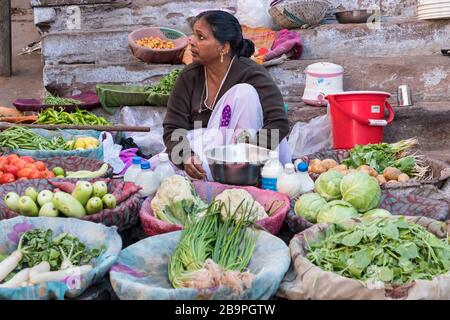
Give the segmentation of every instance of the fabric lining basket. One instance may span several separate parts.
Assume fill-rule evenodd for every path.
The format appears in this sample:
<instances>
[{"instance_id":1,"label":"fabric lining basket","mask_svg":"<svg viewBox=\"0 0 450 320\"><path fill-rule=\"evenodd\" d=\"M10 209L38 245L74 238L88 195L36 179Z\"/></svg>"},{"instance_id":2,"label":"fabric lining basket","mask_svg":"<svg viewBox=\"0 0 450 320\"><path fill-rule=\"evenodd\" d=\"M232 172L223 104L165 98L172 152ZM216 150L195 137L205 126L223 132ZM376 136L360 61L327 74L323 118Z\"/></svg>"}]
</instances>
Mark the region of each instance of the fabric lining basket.
<instances>
[{"instance_id":1,"label":"fabric lining basket","mask_svg":"<svg viewBox=\"0 0 450 320\"><path fill-rule=\"evenodd\" d=\"M180 63L182 59L183 53L188 44L188 37L183 33L173 29L162 27L148 27L136 30L129 34L128 41L131 51L135 57L145 62L158 63ZM138 45L135 41L145 37L158 37L164 40L168 40L173 41L175 45L175 49L154 49L148 48Z\"/></svg>"},{"instance_id":2,"label":"fabric lining basket","mask_svg":"<svg viewBox=\"0 0 450 320\"><path fill-rule=\"evenodd\" d=\"M96 91L102 106L109 114L114 113L115 109L122 106L142 106L146 105L147 100L151 86L135 86L119 85L97 84L96 87Z\"/></svg>"}]
</instances>

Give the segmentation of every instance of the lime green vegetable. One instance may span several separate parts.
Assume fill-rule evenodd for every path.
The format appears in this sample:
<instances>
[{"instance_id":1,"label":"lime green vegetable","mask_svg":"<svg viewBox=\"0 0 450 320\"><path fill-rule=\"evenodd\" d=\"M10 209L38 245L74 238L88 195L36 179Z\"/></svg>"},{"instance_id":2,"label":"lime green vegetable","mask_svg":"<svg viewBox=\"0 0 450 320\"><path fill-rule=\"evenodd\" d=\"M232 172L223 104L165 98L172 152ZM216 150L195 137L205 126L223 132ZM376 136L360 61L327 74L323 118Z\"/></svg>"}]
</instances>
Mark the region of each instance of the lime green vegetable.
<instances>
[{"instance_id":1,"label":"lime green vegetable","mask_svg":"<svg viewBox=\"0 0 450 320\"><path fill-rule=\"evenodd\" d=\"M40 208L39 212L39 216L50 217L57 217L59 214L58 210L55 207L53 203L54 202L47 202Z\"/></svg>"},{"instance_id":2,"label":"lime green vegetable","mask_svg":"<svg viewBox=\"0 0 450 320\"><path fill-rule=\"evenodd\" d=\"M35 202L37 202L38 193L35 188L31 187L27 187L29 188L26 188L24 195L29 197Z\"/></svg>"},{"instance_id":3,"label":"lime green vegetable","mask_svg":"<svg viewBox=\"0 0 450 320\"><path fill-rule=\"evenodd\" d=\"M38 216L39 210L34 200L28 196L21 196L19 200L19 213L26 216L34 217Z\"/></svg>"},{"instance_id":4,"label":"lime green vegetable","mask_svg":"<svg viewBox=\"0 0 450 320\"><path fill-rule=\"evenodd\" d=\"M377 208L381 200L381 190L378 181L373 177L366 173L358 172L352 172L343 178L340 187L343 199L355 207L360 212L366 212L372 209Z\"/></svg>"},{"instance_id":5,"label":"lime green vegetable","mask_svg":"<svg viewBox=\"0 0 450 320\"><path fill-rule=\"evenodd\" d=\"M84 179L101 177L105 175L107 172L109 165L105 163L100 167L100 169L96 171L92 171L82 170L75 172L68 171L66 176L68 177L66 178L79 178Z\"/></svg>"},{"instance_id":6,"label":"lime green vegetable","mask_svg":"<svg viewBox=\"0 0 450 320\"><path fill-rule=\"evenodd\" d=\"M357 210L350 204L344 201L340 200L335 200L328 203L321 208L317 216L317 223L325 223L332 224L330 223L343 224L353 218L357 218L358 214Z\"/></svg>"},{"instance_id":7,"label":"lime green vegetable","mask_svg":"<svg viewBox=\"0 0 450 320\"><path fill-rule=\"evenodd\" d=\"M93 190L93 187L91 183L87 181L81 181L77 182L76 186L71 195L81 203L81 205L85 206L90 198L91 198Z\"/></svg>"},{"instance_id":8,"label":"lime green vegetable","mask_svg":"<svg viewBox=\"0 0 450 320\"><path fill-rule=\"evenodd\" d=\"M333 169L321 174L315 182L315 191L323 197L326 201L341 199L340 183L344 176L339 172Z\"/></svg>"},{"instance_id":9,"label":"lime green vegetable","mask_svg":"<svg viewBox=\"0 0 450 320\"><path fill-rule=\"evenodd\" d=\"M318 214L321 209L326 205L327 205L327 201L318 194L316 193L308 193L303 195L296 201L294 209L295 213L299 216L303 217L310 222L316 223Z\"/></svg>"},{"instance_id":10,"label":"lime green vegetable","mask_svg":"<svg viewBox=\"0 0 450 320\"><path fill-rule=\"evenodd\" d=\"M11 210L15 212L19 212L19 201L20 197L17 193L13 192L8 192L4 198L4 201L7 207Z\"/></svg>"},{"instance_id":11,"label":"lime green vegetable","mask_svg":"<svg viewBox=\"0 0 450 320\"><path fill-rule=\"evenodd\" d=\"M81 218L86 215L86 211L82 204L70 194L63 192L55 192L53 199L53 203L56 209L63 214L68 217Z\"/></svg>"},{"instance_id":12,"label":"lime green vegetable","mask_svg":"<svg viewBox=\"0 0 450 320\"><path fill-rule=\"evenodd\" d=\"M115 196L111 194L107 194L101 198L103 199L102 200L105 208L112 209L114 209L117 205L117 201Z\"/></svg>"},{"instance_id":13,"label":"lime green vegetable","mask_svg":"<svg viewBox=\"0 0 450 320\"><path fill-rule=\"evenodd\" d=\"M95 214L103 210L103 203L101 198L97 197L93 197L89 199L86 205L86 210L88 214Z\"/></svg>"}]
</instances>

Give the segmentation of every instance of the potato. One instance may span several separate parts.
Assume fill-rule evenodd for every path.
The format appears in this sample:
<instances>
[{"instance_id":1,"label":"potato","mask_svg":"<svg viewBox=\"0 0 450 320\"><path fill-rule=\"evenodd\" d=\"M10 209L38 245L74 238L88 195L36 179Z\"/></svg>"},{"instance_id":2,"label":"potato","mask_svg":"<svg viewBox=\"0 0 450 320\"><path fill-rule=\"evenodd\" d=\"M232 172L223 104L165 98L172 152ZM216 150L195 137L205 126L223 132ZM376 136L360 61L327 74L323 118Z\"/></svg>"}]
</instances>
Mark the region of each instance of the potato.
<instances>
[{"instance_id":1,"label":"potato","mask_svg":"<svg viewBox=\"0 0 450 320\"><path fill-rule=\"evenodd\" d=\"M382 175L377 175L377 176L376 178L379 183L379 184L383 184L387 182L386 178Z\"/></svg>"},{"instance_id":2,"label":"potato","mask_svg":"<svg viewBox=\"0 0 450 320\"><path fill-rule=\"evenodd\" d=\"M372 168L366 165L362 165L356 169L358 170L358 171L366 173L370 175L371 175L371 169L373 170Z\"/></svg>"},{"instance_id":3,"label":"potato","mask_svg":"<svg viewBox=\"0 0 450 320\"><path fill-rule=\"evenodd\" d=\"M323 161L322 159L322 164L328 169L334 168L338 166L339 165L335 160L331 159L324 159Z\"/></svg>"},{"instance_id":4,"label":"potato","mask_svg":"<svg viewBox=\"0 0 450 320\"><path fill-rule=\"evenodd\" d=\"M343 171L348 170L348 169L347 165L343 164L339 165L333 168L333 170L339 171Z\"/></svg>"},{"instance_id":5,"label":"potato","mask_svg":"<svg viewBox=\"0 0 450 320\"><path fill-rule=\"evenodd\" d=\"M314 173L321 174L327 171L327 168L321 163L317 163L309 166L308 171Z\"/></svg>"},{"instance_id":6,"label":"potato","mask_svg":"<svg viewBox=\"0 0 450 320\"><path fill-rule=\"evenodd\" d=\"M410 180L410 178L407 174L403 173L398 176L398 181L400 182L404 182Z\"/></svg>"},{"instance_id":7,"label":"potato","mask_svg":"<svg viewBox=\"0 0 450 320\"><path fill-rule=\"evenodd\" d=\"M323 162L319 159L312 159L311 161L310 159L309 165L317 165L322 163Z\"/></svg>"},{"instance_id":8,"label":"potato","mask_svg":"<svg viewBox=\"0 0 450 320\"><path fill-rule=\"evenodd\" d=\"M399 169L392 167L387 167L383 172L383 174L387 181L396 180L398 180L399 175L403 174L402 173Z\"/></svg>"}]
</instances>

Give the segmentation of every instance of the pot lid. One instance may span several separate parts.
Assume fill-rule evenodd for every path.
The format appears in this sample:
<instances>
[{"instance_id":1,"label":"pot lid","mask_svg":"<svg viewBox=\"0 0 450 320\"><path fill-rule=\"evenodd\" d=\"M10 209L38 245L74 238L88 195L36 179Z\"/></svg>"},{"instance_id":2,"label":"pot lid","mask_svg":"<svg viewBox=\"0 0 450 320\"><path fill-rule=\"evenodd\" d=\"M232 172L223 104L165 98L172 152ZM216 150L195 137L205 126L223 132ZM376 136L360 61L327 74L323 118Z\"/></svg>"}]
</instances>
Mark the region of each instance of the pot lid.
<instances>
[{"instance_id":1,"label":"pot lid","mask_svg":"<svg viewBox=\"0 0 450 320\"><path fill-rule=\"evenodd\" d=\"M308 66L305 71L307 72L314 73L340 73L344 71L343 67L339 65L327 62L318 62L320 63L315 63Z\"/></svg>"},{"instance_id":2,"label":"pot lid","mask_svg":"<svg viewBox=\"0 0 450 320\"><path fill-rule=\"evenodd\" d=\"M387 92L375 91L346 91L342 92L332 93L326 95L327 98L330 95L342 95L359 94L382 94L388 96L386 97L391 97L391 94Z\"/></svg>"}]
</instances>

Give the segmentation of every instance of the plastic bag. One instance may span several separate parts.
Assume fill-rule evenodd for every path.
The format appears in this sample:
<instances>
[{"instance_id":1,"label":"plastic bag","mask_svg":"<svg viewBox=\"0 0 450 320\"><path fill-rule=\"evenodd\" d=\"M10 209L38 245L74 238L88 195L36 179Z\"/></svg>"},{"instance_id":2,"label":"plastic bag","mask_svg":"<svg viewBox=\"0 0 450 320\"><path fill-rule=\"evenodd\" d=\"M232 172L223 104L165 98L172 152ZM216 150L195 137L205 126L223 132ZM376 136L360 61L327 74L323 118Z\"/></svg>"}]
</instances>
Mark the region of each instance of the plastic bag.
<instances>
[{"instance_id":1,"label":"plastic bag","mask_svg":"<svg viewBox=\"0 0 450 320\"><path fill-rule=\"evenodd\" d=\"M237 0L237 12L235 16L239 21L241 25L245 25L252 28L265 27L271 29L275 26L271 17L268 12L270 8L270 0Z\"/></svg>"},{"instance_id":2,"label":"plastic bag","mask_svg":"<svg viewBox=\"0 0 450 320\"><path fill-rule=\"evenodd\" d=\"M149 155L154 155L162 152L165 148L163 137L163 126L162 126L166 110L165 108L151 107L124 107L121 111L119 118L120 123L125 123L132 126L146 126L151 128L151 132L125 132L124 134L125 138L131 137L134 141L141 149L144 154Z\"/></svg>"},{"instance_id":3,"label":"plastic bag","mask_svg":"<svg viewBox=\"0 0 450 320\"><path fill-rule=\"evenodd\" d=\"M291 150L293 158L298 158L302 156L311 154L323 150L333 148L333 142L331 122L328 114L326 115L320 116L313 119L308 123L298 122L295 124L290 134L288 141L288 145Z\"/></svg>"},{"instance_id":4,"label":"plastic bag","mask_svg":"<svg viewBox=\"0 0 450 320\"><path fill-rule=\"evenodd\" d=\"M120 153L123 146L115 144L112 135L108 132L103 132L101 136L101 140L103 145L104 153L104 162L110 164L113 169L113 173L119 173L125 168L125 164L123 162L120 158Z\"/></svg>"}]
</instances>

